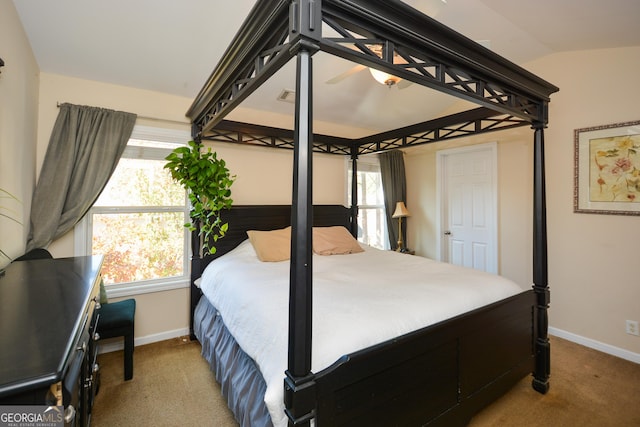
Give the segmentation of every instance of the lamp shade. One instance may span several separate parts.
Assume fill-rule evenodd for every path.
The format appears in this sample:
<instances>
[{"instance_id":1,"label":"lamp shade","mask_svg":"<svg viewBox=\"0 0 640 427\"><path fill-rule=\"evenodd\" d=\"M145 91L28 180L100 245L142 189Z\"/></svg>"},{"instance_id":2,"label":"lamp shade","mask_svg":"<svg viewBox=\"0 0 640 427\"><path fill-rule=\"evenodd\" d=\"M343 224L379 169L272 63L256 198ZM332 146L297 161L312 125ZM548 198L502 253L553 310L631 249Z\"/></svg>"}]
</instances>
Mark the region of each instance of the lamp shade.
<instances>
[{"instance_id":1,"label":"lamp shade","mask_svg":"<svg viewBox=\"0 0 640 427\"><path fill-rule=\"evenodd\" d=\"M392 216L392 218L398 218L411 216L405 205L404 202L397 202L395 210Z\"/></svg>"}]
</instances>

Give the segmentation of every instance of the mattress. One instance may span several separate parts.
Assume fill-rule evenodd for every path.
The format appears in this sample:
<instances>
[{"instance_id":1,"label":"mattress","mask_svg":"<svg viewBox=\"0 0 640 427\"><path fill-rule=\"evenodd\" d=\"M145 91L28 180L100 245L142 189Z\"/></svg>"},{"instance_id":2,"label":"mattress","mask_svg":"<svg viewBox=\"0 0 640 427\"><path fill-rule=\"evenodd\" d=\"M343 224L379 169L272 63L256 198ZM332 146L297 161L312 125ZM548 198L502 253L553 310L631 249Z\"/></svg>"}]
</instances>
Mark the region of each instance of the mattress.
<instances>
[{"instance_id":1,"label":"mattress","mask_svg":"<svg viewBox=\"0 0 640 427\"><path fill-rule=\"evenodd\" d=\"M435 261L426 258L363 247L365 252L346 255L313 256L313 304L312 371L317 372L329 366L342 356L503 299L523 291L518 285L500 276ZM287 425L283 401L283 381L287 363L289 275L289 262L260 262L248 239L232 251L211 263L204 271L200 285L203 293L241 349L254 361L266 384L264 400L275 427Z\"/></svg>"}]
</instances>

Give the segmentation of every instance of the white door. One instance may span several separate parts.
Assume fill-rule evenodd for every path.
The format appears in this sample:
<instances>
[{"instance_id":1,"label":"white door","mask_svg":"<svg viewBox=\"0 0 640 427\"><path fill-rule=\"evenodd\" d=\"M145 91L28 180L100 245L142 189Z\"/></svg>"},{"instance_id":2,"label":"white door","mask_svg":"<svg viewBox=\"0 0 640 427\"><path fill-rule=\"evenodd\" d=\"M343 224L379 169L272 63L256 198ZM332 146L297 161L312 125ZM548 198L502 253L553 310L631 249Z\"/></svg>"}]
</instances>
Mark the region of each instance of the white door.
<instances>
[{"instance_id":1,"label":"white door","mask_svg":"<svg viewBox=\"0 0 640 427\"><path fill-rule=\"evenodd\" d=\"M440 205L440 260L497 274L497 144L491 143L455 149L438 151L437 155L439 199Z\"/></svg>"}]
</instances>

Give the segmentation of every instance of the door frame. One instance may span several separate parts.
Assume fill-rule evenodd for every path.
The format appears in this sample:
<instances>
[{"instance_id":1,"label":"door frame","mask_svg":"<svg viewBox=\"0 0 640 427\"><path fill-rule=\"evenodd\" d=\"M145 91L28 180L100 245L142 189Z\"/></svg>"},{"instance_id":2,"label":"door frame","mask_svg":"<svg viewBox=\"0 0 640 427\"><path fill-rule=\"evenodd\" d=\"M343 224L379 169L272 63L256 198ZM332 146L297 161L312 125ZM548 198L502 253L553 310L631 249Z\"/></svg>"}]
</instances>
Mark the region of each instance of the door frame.
<instances>
[{"instance_id":1,"label":"door frame","mask_svg":"<svg viewBox=\"0 0 640 427\"><path fill-rule=\"evenodd\" d=\"M436 251L437 259L441 261L445 261L446 254L445 249L446 242L444 238L445 204L443 200L444 189L446 184L445 168L445 164L447 156L482 151L489 151L491 155L493 166L491 172L493 184L492 187L492 207L494 214L489 220L491 229L490 234L493 241L493 251L492 256L494 263L490 266L490 270L498 275L499 264L498 235L498 157L497 142L490 142L462 147L444 149L436 151Z\"/></svg>"}]
</instances>

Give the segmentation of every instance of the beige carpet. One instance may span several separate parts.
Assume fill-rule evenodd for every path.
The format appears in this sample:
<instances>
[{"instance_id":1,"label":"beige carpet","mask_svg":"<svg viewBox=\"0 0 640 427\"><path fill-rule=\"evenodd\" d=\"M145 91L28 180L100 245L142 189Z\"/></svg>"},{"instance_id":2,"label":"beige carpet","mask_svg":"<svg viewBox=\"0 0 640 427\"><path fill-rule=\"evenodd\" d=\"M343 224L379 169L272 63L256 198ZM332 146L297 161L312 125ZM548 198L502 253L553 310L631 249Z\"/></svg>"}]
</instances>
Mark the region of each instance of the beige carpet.
<instances>
[{"instance_id":1,"label":"beige carpet","mask_svg":"<svg viewBox=\"0 0 640 427\"><path fill-rule=\"evenodd\" d=\"M200 344L182 339L176 339L138 347L134 351L134 378L130 381L123 381L122 351L99 355L103 382L96 398L92 419L92 427L148 426L207 426L218 427L237 426L204 359L200 355ZM640 426L640 365L597 352L561 339L552 337L552 369L551 388L548 394L542 396L531 389L530 378L524 379L502 398L491 405L473 419L469 427L507 426L522 427L532 426L549 427L576 426L611 427Z\"/></svg>"},{"instance_id":2,"label":"beige carpet","mask_svg":"<svg viewBox=\"0 0 640 427\"><path fill-rule=\"evenodd\" d=\"M101 368L101 385L94 404L91 422L91 427L145 427L210 426L221 427L238 425L220 393L220 388L206 362L200 354L201 348L197 341L191 342L186 339L175 339L137 347L134 352L134 375L132 380L124 382L123 351L102 354L97 357Z\"/></svg>"},{"instance_id":3,"label":"beige carpet","mask_svg":"<svg viewBox=\"0 0 640 427\"><path fill-rule=\"evenodd\" d=\"M474 427L494 426L561 427L583 426L588 427L640 427L640 365L599 352L556 337L551 337L551 368L550 391L544 396L531 389L531 378L525 378L504 396L475 417L469 426Z\"/></svg>"}]
</instances>

